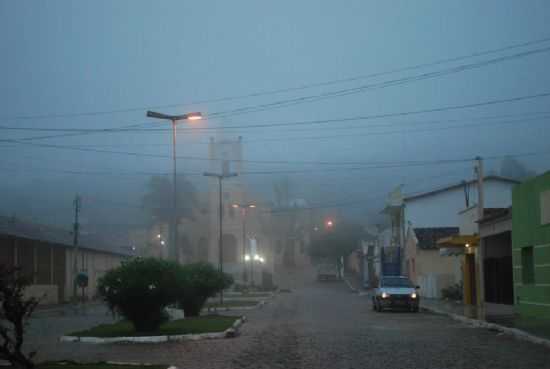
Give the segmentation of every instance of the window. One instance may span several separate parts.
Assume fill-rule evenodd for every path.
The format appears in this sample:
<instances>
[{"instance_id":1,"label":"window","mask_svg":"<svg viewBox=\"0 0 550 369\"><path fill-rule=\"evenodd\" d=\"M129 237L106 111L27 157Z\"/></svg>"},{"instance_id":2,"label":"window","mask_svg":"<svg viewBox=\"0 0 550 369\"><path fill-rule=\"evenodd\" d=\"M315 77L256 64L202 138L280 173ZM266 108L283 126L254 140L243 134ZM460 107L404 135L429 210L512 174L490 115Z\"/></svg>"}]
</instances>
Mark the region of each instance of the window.
<instances>
[{"instance_id":1,"label":"window","mask_svg":"<svg viewBox=\"0 0 550 369\"><path fill-rule=\"evenodd\" d=\"M525 247L521 249L522 276L523 284L534 284L534 270L533 251L533 247L531 246L529 247Z\"/></svg>"},{"instance_id":2,"label":"window","mask_svg":"<svg viewBox=\"0 0 550 369\"><path fill-rule=\"evenodd\" d=\"M550 224L550 190L545 191L541 192L540 197L540 215L541 225Z\"/></svg>"}]
</instances>

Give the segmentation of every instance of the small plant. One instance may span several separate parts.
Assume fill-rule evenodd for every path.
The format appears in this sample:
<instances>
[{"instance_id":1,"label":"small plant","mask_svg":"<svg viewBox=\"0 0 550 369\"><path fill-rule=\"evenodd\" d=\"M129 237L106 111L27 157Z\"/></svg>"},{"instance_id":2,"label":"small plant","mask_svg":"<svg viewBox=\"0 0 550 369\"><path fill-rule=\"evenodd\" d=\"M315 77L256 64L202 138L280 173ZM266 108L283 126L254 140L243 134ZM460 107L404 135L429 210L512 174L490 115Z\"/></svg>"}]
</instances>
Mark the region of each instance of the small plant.
<instances>
[{"instance_id":1,"label":"small plant","mask_svg":"<svg viewBox=\"0 0 550 369\"><path fill-rule=\"evenodd\" d=\"M178 302L180 306L184 311L186 317L193 317L199 315L208 298L212 297L219 292L230 287L233 283L233 278L229 275L219 271L209 263L202 262L185 265L179 269L178 276Z\"/></svg>"},{"instance_id":2,"label":"small plant","mask_svg":"<svg viewBox=\"0 0 550 369\"><path fill-rule=\"evenodd\" d=\"M34 367L32 359L36 352L26 354L22 351L22 347L24 340L24 336L28 321L40 301L33 297L25 298L24 293L26 287L30 284L30 280L20 274L19 269L15 268L9 269L0 264L0 301L1 305L0 314L0 336L1 340L0 349L0 359L9 361L14 368L21 369L30 369Z\"/></svg>"},{"instance_id":3,"label":"small plant","mask_svg":"<svg viewBox=\"0 0 550 369\"><path fill-rule=\"evenodd\" d=\"M165 311L166 306L176 302L178 291L178 274L181 267L175 262L161 260L154 258L136 258L124 263L120 266L107 272L98 282L98 291L113 313L121 314L133 324L137 332L155 332L167 318Z\"/></svg>"}]
</instances>

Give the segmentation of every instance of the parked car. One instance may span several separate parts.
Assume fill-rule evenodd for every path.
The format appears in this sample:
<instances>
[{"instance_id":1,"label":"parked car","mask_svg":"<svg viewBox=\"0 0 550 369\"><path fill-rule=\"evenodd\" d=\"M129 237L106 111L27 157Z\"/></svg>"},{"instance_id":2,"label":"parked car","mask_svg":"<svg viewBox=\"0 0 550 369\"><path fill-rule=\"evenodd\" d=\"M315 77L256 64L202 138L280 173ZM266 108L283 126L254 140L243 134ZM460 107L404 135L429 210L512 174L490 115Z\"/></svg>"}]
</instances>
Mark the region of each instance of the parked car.
<instances>
[{"instance_id":1,"label":"parked car","mask_svg":"<svg viewBox=\"0 0 550 369\"><path fill-rule=\"evenodd\" d=\"M401 276L385 276L380 279L379 284L375 291L372 301L373 310L381 312L383 309L390 308L404 308L414 312L418 312L420 297L418 293L419 286L415 287L407 277Z\"/></svg>"},{"instance_id":2,"label":"parked car","mask_svg":"<svg viewBox=\"0 0 550 369\"><path fill-rule=\"evenodd\" d=\"M335 264L331 263L322 263L317 266L317 280L322 281L335 281L339 279L339 275L337 266Z\"/></svg>"}]
</instances>

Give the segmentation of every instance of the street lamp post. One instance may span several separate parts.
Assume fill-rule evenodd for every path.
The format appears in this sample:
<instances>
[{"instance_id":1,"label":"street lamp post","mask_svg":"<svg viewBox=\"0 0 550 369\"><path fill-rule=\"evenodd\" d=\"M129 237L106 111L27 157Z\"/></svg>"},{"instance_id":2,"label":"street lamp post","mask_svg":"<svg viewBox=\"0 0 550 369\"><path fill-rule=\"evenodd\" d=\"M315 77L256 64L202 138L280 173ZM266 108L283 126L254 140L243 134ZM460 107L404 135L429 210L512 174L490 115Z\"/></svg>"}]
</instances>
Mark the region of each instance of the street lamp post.
<instances>
[{"instance_id":1,"label":"street lamp post","mask_svg":"<svg viewBox=\"0 0 550 369\"><path fill-rule=\"evenodd\" d=\"M185 120L193 121L202 119L202 115L199 111L181 115L169 115L151 111L147 111L146 116L149 117L158 119L169 120L172 126L172 144L173 148L172 152L173 156L173 198L172 231L171 233L172 237L170 257L171 257L177 261L179 260L177 246L178 242L177 211L177 179L176 158L177 160L176 151L176 127L178 121Z\"/></svg>"},{"instance_id":2,"label":"street lamp post","mask_svg":"<svg viewBox=\"0 0 550 369\"><path fill-rule=\"evenodd\" d=\"M202 175L209 177L213 177L218 179L219 199L219 237L218 241L219 257L219 269L223 274L223 238L222 240L223 232L223 212L222 189L222 180L228 178L235 177L239 174L235 173L224 173L220 174L216 173L206 172ZM220 305L223 305L223 289L220 294Z\"/></svg>"},{"instance_id":3,"label":"street lamp post","mask_svg":"<svg viewBox=\"0 0 550 369\"><path fill-rule=\"evenodd\" d=\"M243 272L243 281L247 282L247 276L245 259L246 251L246 218L248 213L248 209L256 208L256 205L252 203L246 204L233 204L232 206L237 209L240 208L242 216L242 250Z\"/></svg>"}]
</instances>

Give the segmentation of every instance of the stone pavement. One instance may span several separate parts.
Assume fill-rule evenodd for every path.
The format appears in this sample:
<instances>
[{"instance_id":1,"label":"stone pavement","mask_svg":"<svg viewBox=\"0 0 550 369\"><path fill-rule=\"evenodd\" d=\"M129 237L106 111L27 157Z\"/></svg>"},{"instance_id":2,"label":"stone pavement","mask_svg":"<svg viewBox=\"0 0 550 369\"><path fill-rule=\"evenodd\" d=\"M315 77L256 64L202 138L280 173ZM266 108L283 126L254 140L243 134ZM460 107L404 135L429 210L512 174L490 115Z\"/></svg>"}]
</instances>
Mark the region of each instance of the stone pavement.
<instances>
[{"instance_id":1,"label":"stone pavement","mask_svg":"<svg viewBox=\"0 0 550 369\"><path fill-rule=\"evenodd\" d=\"M318 283L313 281L306 286L293 288L293 293L279 294L261 309L245 313L250 320L243 327L241 336L233 339L155 344L122 344L100 345L55 342L51 333L34 342L41 359L73 359L85 361L109 360L172 364L182 368L361 368L462 368L466 369L487 368L549 368L549 349L485 329L473 328L440 315L428 313L385 312L379 313L372 311L369 297L350 293L345 283ZM53 318L49 326L56 330L75 329L67 317ZM87 325L112 318L97 310L87 319L77 323ZM61 323L72 327L61 327Z\"/></svg>"}]
</instances>

